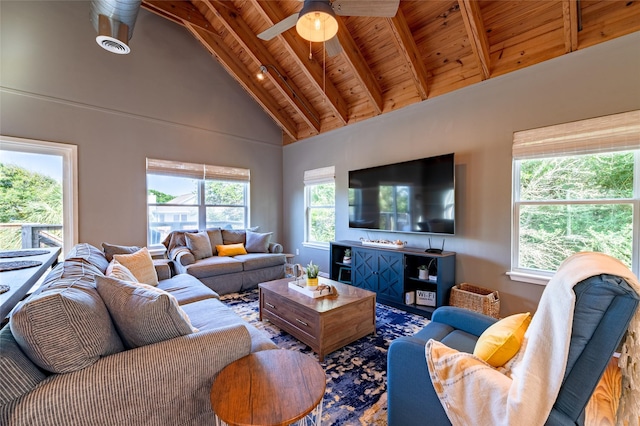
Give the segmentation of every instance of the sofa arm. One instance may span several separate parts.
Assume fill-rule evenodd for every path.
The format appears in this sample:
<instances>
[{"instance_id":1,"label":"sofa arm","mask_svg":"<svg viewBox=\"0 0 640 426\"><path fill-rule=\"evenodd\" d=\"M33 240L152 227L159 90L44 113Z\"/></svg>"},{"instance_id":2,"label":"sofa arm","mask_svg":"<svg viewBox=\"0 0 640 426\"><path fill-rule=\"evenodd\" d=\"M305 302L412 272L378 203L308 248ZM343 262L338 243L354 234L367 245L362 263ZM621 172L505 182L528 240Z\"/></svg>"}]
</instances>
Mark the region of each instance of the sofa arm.
<instances>
[{"instance_id":1,"label":"sofa arm","mask_svg":"<svg viewBox=\"0 0 640 426\"><path fill-rule=\"evenodd\" d=\"M169 258L177 263L182 266L186 266L195 263L195 258L191 251L186 247L180 246L182 247L176 247L171 250Z\"/></svg>"},{"instance_id":2,"label":"sofa arm","mask_svg":"<svg viewBox=\"0 0 640 426\"><path fill-rule=\"evenodd\" d=\"M446 324L456 329L464 331L477 337L479 337L486 329L497 321L495 318L462 308L450 306L442 306L434 311L432 317L432 321Z\"/></svg>"},{"instance_id":3,"label":"sofa arm","mask_svg":"<svg viewBox=\"0 0 640 426\"><path fill-rule=\"evenodd\" d=\"M153 262L155 270L159 281L165 280L171 278L174 274L173 272L172 261L167 259L154 259Z\"/></svg>"},{"instance_id":4,"label":"sofa arm","mask_svg":"<svg viewBox=\"0 0 640 426\"><path fill-rule=\"evenodd\" d=\"M217 374L228 364L250 353L251 341L249 333L244 325L236 325L214 330L204 331L125 351L102 358L90 367L70 373L54 375L44 381L33 390L16 401L6 424L19 425L90 425L183 424L202 422L208 419L213 425L213 414L210 404L210 389Z\"/></svg>"},{"instance_id":5,"label":"sofa arm","mask_svg":"<svg viewBox=\"0 0 640 426\"><path fill-rule=\"evenodd\" d=\"M272 253L283 253L283 247L281 244L273 242L270 242L269 245L269 252Z\"/></svg>"},{"instance_id":6,"label":"sofa arm","mask_svg":"<svg viewBox=\"0 0 640 426\"><path fill-rule=\"evenodd\" d=\"M442 425L449 425L450 423L431 382L425 355L425 341L411 336L405 336L392 341L388 350L387 367L388 426L421 426L425 424Z\"/></svg>"}]
</instances>

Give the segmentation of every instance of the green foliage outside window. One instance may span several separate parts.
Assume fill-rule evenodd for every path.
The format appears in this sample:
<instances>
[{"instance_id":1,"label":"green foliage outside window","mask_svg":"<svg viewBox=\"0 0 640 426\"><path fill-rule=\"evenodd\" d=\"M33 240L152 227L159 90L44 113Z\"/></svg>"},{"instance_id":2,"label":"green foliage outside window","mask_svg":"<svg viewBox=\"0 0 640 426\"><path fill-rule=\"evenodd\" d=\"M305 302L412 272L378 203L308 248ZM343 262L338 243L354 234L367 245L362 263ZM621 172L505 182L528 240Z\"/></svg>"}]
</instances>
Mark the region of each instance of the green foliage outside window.
<instances>
[{"instance_id":1,"label":"green foliage outside window","mask_svg":"<svg viewBox=\"0 0 640 426\"><path fill-rule=\"evenodd\" d=\"M633 196L634 153L626 152L551 158L520 161L519 234L519 267L541 270L554 271L567 256L580 251L600 251L617 258L630 267L632 262L633 206L630 200Z\"/></svg>"},{"instance_id":2,"label":"green foliage outside window","mask_svg":"<svg viewBox=\"0 0 640 426\"><path fill-rule=\"evenodd\" d=\"M309 214L309 221L308 240L314 242L328 242L335 239L335 183L323 183L325 184L312 185L307 187L308 192Z\"/></svg>"},{"instance_id":3,"label":"green foliage outside window","mask_svg":"<svg viewBox=\"0 0 640 426\"><path fill-rule=\"evenodd\" d=\"M62 185L53 178L37 173L31 172L21 167L8 164L0 164L0 224L7 224L0 228L0 249L21 249L21 228L17 226L10 226L11 223L29 223L55 225L62 225L63 213ZM61 238L62 230L50 230L49 232Z\"/></svg>"}]
</instances>

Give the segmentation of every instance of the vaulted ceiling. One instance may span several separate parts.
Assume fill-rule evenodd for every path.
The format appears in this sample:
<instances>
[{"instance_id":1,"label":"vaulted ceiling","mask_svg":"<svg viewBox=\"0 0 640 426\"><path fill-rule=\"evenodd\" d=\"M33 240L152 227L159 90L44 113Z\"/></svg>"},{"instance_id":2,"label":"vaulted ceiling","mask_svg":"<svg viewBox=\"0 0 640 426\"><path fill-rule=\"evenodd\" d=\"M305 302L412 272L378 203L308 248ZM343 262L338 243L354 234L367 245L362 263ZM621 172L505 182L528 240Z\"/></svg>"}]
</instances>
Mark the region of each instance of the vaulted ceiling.
<instances>
[{"instance_id":1,"label":"vaulted ceiling","mask_svg":"<svg viewBox=\"0 0 640 426\"><path fill-rule=\"evenodd\" d=\"M402 0L393 18L338 16L339 29L337 37L342 50L326 52L322 42L310 44L299 36L294 27L268 41L258 38L258 34L300 10L303 4L299 1L253 0L142 0L143 7L185 27L252 96L283 130L283 145L383 114L504 74L640 30L640 0ZM256 79L262 64L268 68L264 80ZM353 0L367 4L378 0Z\"/></svg>"}]
</instances>

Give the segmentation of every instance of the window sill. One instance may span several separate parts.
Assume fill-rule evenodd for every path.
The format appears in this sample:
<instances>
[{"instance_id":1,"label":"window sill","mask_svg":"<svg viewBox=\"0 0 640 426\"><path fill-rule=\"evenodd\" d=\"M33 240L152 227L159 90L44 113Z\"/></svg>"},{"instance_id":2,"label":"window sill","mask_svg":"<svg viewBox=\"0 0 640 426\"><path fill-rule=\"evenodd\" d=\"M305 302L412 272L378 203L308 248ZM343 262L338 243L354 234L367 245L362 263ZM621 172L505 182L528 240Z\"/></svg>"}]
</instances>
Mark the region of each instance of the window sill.
<instances>
[{"instance_id":1,"label":"window sill","mask_svg":"<svg viewBox=\"0 0 640 426\"><path fill-rule=\"evenodd\" d=\"M162 258L165 256L166 252L166 248L164 245L160 244L156 244L148 246L148 250L152 258Z\"/></svg>"},{"instance_id":2,"label":"window sill","mask_svg":"<svg viewBox=\"0 0 640 426\"><path fill-rule=\"evenodd\" d=\"M329 243L311 242L303 242L302 245L307 248L311 248L316 249L328 251L329 249Z\"/></svg>"},{"instance_id":3,"label":"window sill","mask_svg":"<svg viewBox=\"0 0 640 426\"><path fill-rule=\"evenodd\" d=\"M550 275L529 273L512 271L506 273L510 278L513 281L523 282L533 284L546 286L551 277Z\"/></svg>"}]
</instances>

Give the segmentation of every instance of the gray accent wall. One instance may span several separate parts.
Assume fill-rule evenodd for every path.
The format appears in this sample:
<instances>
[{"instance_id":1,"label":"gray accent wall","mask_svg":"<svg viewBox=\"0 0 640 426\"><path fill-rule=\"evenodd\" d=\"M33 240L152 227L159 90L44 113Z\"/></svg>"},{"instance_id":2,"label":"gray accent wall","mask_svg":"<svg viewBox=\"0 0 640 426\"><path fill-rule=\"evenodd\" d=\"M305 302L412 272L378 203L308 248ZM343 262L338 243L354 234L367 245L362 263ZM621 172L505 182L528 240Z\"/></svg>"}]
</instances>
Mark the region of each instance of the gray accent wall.
<instances>
[{"instance_id":1,"label":"gray accent wall","mask_svg":"<svg viewBox=\"0 0 640 426\"><path fill-rule=\"evenodd\" d=\"M427 235L360 231L348 229L347 192L349 170L454 152L456 156L456 236L446 237L445 249L457 252L456 283L468 282L500 291L502 315L535 309L544 286L512 281L505 273L510 270L512 177L511 149L513 132L632 110L640 108L640 33L635 33L502 76L378 117L286 146L284 150L284 220L288 230L285 248L301 251L295 262L305 264L312 260L328 271L328 251L304 247L304 187L302 181L304 170L333 165L336 170L336 238L357 240L361 237L407 240L409 246L428 247ZM431 236L432 244L438 248L442 242L442 236Z\"/></svg>"},{"instance_id":2,"label":"gray accent wall","mask_svg":"<svg viewBox=\"0 0 640 426\"><path fill-rule=\"evenodd\" d=\"M130 44L130 55L116 55L100 48L95 41L96 34L89 20L90 1L4 1L0 1L0 133L7 136L74 144L78 146L79 218L79 241L98 245L104 241L119 244L146 245L146 194L145 157L247 168L251 169L251 224L273 232L275 241L283 236L281 215L282 199L282 132L271 119L185 28L145 10L140 11Z\"/></svg>"}]
</instances>

